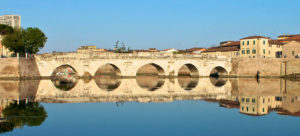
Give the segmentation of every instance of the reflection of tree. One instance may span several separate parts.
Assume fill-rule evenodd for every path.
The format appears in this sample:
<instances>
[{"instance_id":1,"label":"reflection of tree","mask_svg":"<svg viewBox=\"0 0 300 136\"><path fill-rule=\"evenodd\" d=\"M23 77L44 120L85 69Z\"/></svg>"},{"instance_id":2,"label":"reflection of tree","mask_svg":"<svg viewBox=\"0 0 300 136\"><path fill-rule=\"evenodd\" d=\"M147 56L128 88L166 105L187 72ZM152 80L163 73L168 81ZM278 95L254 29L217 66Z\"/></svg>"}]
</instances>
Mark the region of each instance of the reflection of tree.
<instances>
[{"instance_id":1,"label":"reflection of tree","mask_svg":"<svg viewBox=\"0 0 300 136\"><path fill-rule=\"evenodd\" d=\"M43 106L42 106L38 103L26 103L28 104L23 103L19 104L20 105L14 103L6 107L3 111L3 116L5 120L5 121L0 123L1 128L0 129L0 133L8 132L13 130L13 128L18 127L22 127L26 125L29 126L38 126L42 124L45 120L47 117L47 113L44 108Z\"/></svg>"}]
</instances>

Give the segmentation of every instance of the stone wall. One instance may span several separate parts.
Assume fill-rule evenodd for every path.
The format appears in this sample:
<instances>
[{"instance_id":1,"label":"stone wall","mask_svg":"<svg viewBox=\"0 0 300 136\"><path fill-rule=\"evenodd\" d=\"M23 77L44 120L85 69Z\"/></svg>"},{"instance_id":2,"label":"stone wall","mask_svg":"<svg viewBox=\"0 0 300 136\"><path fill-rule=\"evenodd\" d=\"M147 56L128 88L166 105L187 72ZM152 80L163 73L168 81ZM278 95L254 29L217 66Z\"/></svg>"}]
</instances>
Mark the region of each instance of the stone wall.
<instances>
[{"instance_id":1,"label":"stone wall","mask_svg":"<svg viewBox=\"0 0 300 136\"><path fill-rule=\"evenodd\" d=\"M0 58L0 78L16 77L19 77L20 74L19 69L19 62L17 58Z\"/></svg>"},{"instance_id":2,"label":"stone wall","mask_svg":"<svg viewBox=\"0 0 300 136\"><path fill-rule=\"evenodd\" d=\"M36 61L34 59L16 58L1 58L0 61L0 78L5 79L17 79L21 77L39 77L40 75L39 70L38 70Z\"/></svg>"},{"instance_id":3,"label":"stone wall","mask_svg":"<svg viewBox=\"0 0 300 136\"><path fill-rule=\"evenodd\" d=\"M282 76L282 71L281 73L282 65L282 60L280 59L271 59L263 58L265 59L259 58L246 58L242 59L233 59L232 62L232 70L230 73L230 75L234 76L243 77L256 77L259 72L259 76L264 77L278 77Z\"/></svg>"}]
</instances>

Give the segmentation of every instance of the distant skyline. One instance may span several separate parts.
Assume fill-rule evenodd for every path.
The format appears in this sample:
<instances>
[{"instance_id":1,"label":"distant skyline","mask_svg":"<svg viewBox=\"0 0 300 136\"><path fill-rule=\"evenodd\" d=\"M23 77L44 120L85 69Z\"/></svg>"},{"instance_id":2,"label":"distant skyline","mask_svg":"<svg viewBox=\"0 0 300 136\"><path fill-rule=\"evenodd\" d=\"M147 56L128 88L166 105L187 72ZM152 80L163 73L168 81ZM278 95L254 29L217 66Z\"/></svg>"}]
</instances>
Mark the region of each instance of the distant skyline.
<instances>
[{"instance_id":1,"label":"distant skyline","mask_svg":"<svg viewBox=\"0 0 300 136\"><path fill-rule=\"evenodd\" d=\"M279 35L286 34L300 34L299 0L287 0L283 1L275 0L225 0L211 0L207 1L195 0L187 0L183 1L175 0L151 0L146 1L136 0L111 0L109 1L99 0L17 0L1 0L0 15L9 14L16 14L21 16L22 27L37 27L44 31L48 39L46 46L39 52L66 51L75 51L79 46L88 45L95 45L99 48L112 48L117 40L123 41L128 46L135 49L154 48L162 49L171 48L183 49L195 47L207 47L219 45L220 41L234 40L253 35L260 35L275 38Z\"/></svg>"}]
</instances>

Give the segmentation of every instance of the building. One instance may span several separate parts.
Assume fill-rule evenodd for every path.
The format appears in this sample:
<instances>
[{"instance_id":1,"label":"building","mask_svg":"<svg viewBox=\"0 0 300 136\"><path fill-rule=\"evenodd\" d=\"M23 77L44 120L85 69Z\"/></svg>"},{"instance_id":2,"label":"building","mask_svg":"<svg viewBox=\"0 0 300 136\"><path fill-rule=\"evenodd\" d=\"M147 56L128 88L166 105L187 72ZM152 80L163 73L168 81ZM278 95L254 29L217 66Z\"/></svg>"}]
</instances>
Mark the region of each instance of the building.
<instances>
[{"instance_id":1,"label":"building","mask_svg":"<svg viewBox=\"0 0 300 136\"><path fill-rule=\"evenodd\" d=\"M287 43L288 44L283 45L282 53L284 58L299 58L300 56L300 41L291 41Z\"/></svg>"},{"instance_id":2,"label":"building","mask_svg":"<svg viewBox=\"0 0 300 136\"><path fill-rule=\"evenodd\" d=\"M146 52L158 52L160 51L155 48L150 48L147 50L133 50L133 53Z\"/></svg>"},{"instance_id":3,"label":"building","mask_svg":"<svg viewBox=\"0 0 300 136\"><path fill-rule=\"evenodd\" d=\"M227 43L222 42L221 41L220 46L208 48L204 51L202 51L203 56L204 55L213 56L224 56L232 58L235 58L241 56L239 55L240 49L240 42L238 41L233 41L229 42L225 42Z\"/></svg>"},{"instance_id":4,"label":"building","mask_svg":"<svg viewBox=\"0 0 300 136\"><path fill-rule=\"evenodd\" d=\"M207 49L203 48L200 48L194 47L196 48L191 48L186 50L187 53L196 54L200 54Z\"/></svg>"},{"instance_id":5,"label":"building","mask_svg":"<svg viewBox=\"0 0 300 136\"><path fill-rule=\"evenodd\" d=\"M10 26L14 28L20 28L21 26L21 17L18 15L2 15L4 16L0 16L0 24L4 24Z\"/></svg>"},{"instance_id":6,"label":"building","mask_svg":"<svg viewBox=\"0 0 300 136\"><path fill-rule=\"evenodd\" d=\"M178 52L178 50L174 48L170 48L162 50L159 52L168 53Z\"/></svg>"},{"instance_id":7,"label":"building","mask_svg":"<svg viewBox=\"0 0 300 136\"><path fill-rule=\"evenodd\" d=\"M99 52L107 52L107 49L102 48L98 48L95 46L82 46L78 48L77 51L79 53L84 53Z\"/></svg>"},{"instance_id":8,"label":"building","mask_svg":"<svg viewBox=\"0 0 300 136\"><path fill-rule=\"evenodd\" d=\"M300 34L296 34L294 35L282 35L278 36L278 40L284 43L287 43L294 40L300 40Z\"/></svg>"},{"instance_id":9,"label":"building","mask_svg":"<svg viewBox=\"0 0 300 136\"><path fill-rule=\"evenodd\" d=\"M4 24L10 26L14 28L20 28L21 26L21 17L18 15L2 15L4 16L0 16L0 24ZM12 54L15 54L13 52L8 49L4 46L3 46L1 42L4 36L2 35L0 35L0 53L1 57L4 56L12 56Z\"/></svg>"},{"instance_id":10,"label":"building","mask_svg":"<svg viewBox=\"0 0 300 136\"><path fill-rule=\"evenodd\" d=\"M272 53L270 48L269 47L269 42L271 39L272 38L261 36L250 36L248 37L247 37L240 39L241 48L240 52L240 56L244 58L262 58L271 57L273 53Z\"/></svg>"}]
</instances>

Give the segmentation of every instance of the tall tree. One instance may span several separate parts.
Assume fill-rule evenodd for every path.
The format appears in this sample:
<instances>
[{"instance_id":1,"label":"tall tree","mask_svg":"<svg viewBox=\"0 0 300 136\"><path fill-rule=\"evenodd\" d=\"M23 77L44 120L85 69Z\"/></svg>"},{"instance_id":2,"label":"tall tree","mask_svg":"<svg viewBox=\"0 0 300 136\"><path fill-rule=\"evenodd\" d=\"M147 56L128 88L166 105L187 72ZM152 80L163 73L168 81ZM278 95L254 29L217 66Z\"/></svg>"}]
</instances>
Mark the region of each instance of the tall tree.
<instances>
[{"instance_id":1,"label":"tall tree","mask_svg":"<svg viewBox=\"0 0 300 136\"><path fill-rule=\"evenodd\" d=\"M22 39L23 39L22 36L23 29L15 29L13 33L6 35L2 41L2 44L10 50L15 52L24 53L25 47L23 46Z\"/></svg>"},{"instance_id":2,"label":"tall tree","mask_svg":"<svg viewBox=\"0 0 300 136\"><path fill-rule=\"evenodd\" d=\"M42 48L43 48L47 40L47 38L43 32L38 28L34 28L30 27L26 29L23 32L23 45L25 49L25 52L27 52L31 54L35 54L36 53Z\"/></svg>"},{"instance_id":3,"label":"tall tree","mask_svg":"<svg viewBox=\"0 0 300 136\"><path fill-rule=\"evenodd\" d=\"M43 48L47 40L47 38L43 32L39 29L30 27L26 29L25 30L21 28L22 29L15 29L13 33L6 35L2 41L2 44L12 51L22 53L20 54L29 53L34 54L38 52L41 48Z\"/></svg>"},{"instance_id":4,"label":"tall tree","mask_svg":"<svg viewBox=\"0 0 300 136\"><path fill-rule=\"evenodd\" d=\"M0 35L5 35L13 33L14 31L12 27L7 25L1 24L0 25Z\"/></svg>"}]
</instances>

